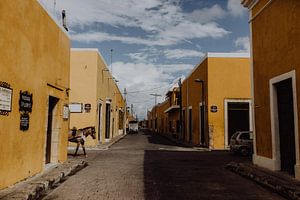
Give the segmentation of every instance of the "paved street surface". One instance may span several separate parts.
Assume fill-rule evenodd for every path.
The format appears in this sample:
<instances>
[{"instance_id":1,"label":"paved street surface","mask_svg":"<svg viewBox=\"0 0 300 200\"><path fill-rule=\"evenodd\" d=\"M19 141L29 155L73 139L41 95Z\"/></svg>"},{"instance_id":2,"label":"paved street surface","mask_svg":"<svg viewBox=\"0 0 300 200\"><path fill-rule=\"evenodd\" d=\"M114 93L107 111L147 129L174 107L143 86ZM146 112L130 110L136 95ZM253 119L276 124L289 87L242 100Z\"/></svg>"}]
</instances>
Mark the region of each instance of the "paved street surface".
<instances>
[{"instance_id":1,"label":"paved street surface","mask_svg":"<svg viewBox=\"0 0 300 200\"><path fill-rule=\"evenodd\" d=\"M222 151L204 152L178 147L165 139L158 136L144 134L140 132L139 134L129 135L106 151L90 151L88 160L89 166L70 178L49 194L44 199L48 200L53 199L71 200L78 199L86 200L111 199L144 199L148 200L157 199L226 199L230 200L237 199L261 199L265 200L270 199L274 200L283 198L223 168L229 161L244 162L250 162L248 158L244 158Z\"/></svg>"}]
</instances>

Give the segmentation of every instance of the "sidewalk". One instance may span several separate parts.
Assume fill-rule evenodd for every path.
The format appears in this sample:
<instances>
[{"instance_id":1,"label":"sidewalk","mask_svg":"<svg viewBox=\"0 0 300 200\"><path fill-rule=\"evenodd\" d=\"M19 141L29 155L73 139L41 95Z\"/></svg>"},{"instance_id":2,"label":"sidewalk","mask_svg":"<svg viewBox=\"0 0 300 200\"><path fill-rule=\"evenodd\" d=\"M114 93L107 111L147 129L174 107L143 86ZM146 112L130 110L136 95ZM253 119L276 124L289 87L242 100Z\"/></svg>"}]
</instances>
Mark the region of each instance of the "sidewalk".
<instances>
[{"instance_id":1,"label":"sidewalk","mask_svg":"<svg viewBox=\"0 0 300 200\"><path fill-rule=\"evenodd\" d=\"M110 148L114 144L122 139L127 135L120 135L115 138L108 143L99 145L94 148L87 148L88 159L81 155L82 151L78 156L74 157L72 156L73 152L73 148L68 149L68 159L65 163L61 164L57 164L50 167L44 171L36 175L18 183L6 189L0 190L0 200L33 200L38 199L44 196L52 189L57 187L71 176L75 174L79 171L88 166L88 160L93 159L97 154L97 152L93 152L93 150L106 150ZM83 150L80 147L79 151Z\"/></svg>"},{"instance_id":2,"label":"sidewalk","mask_svg":"<svg viewBox=\"0 0 300 200\"><path fill-rule=\"evenodd\" d=\"M238 174L255 182L277 193L286 198L296 200L300 200L300 181L298 181L292 177L282 172L275 172L256 166L252 164L230 162L226 167L226 169Z\"/></svg>"},{"instance_id":3,"label":"sidewalk","mask_svg":"<svg viewBox=\"0 0 300 200\"><path fill-rule=\"evenodd\" d=\"M82 158L83 159L70 159L62 164L53 165L41 173L18 183L8 188L4 189L0 191L0 200L10 200L12 199L17 200L28 200L37 199L45 195L47 191L56 187L62 182L66 180L69 177L75 174L79 171L84 168L88 165L86 161Z\"/></svg>"}]
</instances>

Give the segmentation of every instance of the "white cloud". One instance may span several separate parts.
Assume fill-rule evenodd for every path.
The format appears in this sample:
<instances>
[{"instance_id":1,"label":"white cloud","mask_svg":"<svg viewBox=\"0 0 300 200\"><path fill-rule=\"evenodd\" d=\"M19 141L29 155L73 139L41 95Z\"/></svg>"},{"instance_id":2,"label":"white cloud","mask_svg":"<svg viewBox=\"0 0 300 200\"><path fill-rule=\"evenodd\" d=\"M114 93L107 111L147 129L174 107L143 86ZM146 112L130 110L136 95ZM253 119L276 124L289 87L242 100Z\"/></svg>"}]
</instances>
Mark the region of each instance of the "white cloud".
<instances>
[{"instance_id":1,"label":"white cloud","mask_svg":"<svg viewBox=\"0 0 300 200\"><path fill-rule=\"evenodd\" d=\"M111 26L120 27L132 27L139 28L146 31L145 38L135 38L113 35L109 38L107 33L92 31L73 35L73 38L78 41L96 41L97 38L100 41L106 40L113 41L119 41L131 44L157 45L164 46L171 45L180 43L186 40L209 37L219 38L230 33L212 21L216 18L221 17L222 13L218 15L218 11L223 12L221 8L216 5L209 9L203 9L201 14L210 16L205 19L196 21L181 10L180 1L150 0L132 0L128 1L120 0L109 1L105 0L64 0L57 2L56 10L67 9L67 19L70 26L70 30L79 26L91 25L98 22ZM40 2L46 6L50 12L53 11L53 2L48 0L40 0ZM208 15L210 10L215 14Z\"/></svg>"},{"instance_id":2,"label":"white cloud","mask_svg":"<svg viewBox=\"0 0 300 200\"><path fill-rule=\"evenodd\" d=\"M176 44L176 40L166 39L149 39L151 38L146 39L138 37L122 36L118 36L106 33L100 32L84 32L82 33L76 33L71 35L72 40L80 42L94 42L113 41L117 41L128 44L137 44L151 46L156 46L154 45L161 46L167 46L171 45Z\"/></svg>"},{"instance_id":3,"label":"white cloud","mask_svg":"<svg viewBox=\"0 0 300 200\"><path fill-rule=\"evenodd\" d=\"M232 15L236 17L243 16L246 12L247 14L247 9L244 8L241 4L241 0L228 0L227 6L228 12Z\"/></svg>"},{"instance_id":4,"label":"white cloud","mask_svg":"<svg viewBox=\"0 0 300 200\"><path fill-rule=\"evenodd\" d=\"M234 42L236 47L241 47L242 49L238 51L241 52L250 52L250 42L249 37L241 37L237 38Z\"/></svg>"},{"instance_id":5,"label":"white cloud","mask_svg":"<svg viewBox=\"0 0 300 200\"><path fill-rule=\"evenodd\" d=\"M216 4L209 8L197 9L192 12L193 13L187 14L187 18L190 19L195 22L207 23L208 22L214 21L214 20L223 18L226 14L226 12L220 5Z\"/></svg>"},{"instance_id":6,"label":"white cloud","mask_svg":"<svg viewBox=\"0 0 300 200\"><path fill-rule=\"evenodd\" d=\"M122 92L125 87L128 93L127 97L128 99L128 105L133 104L135 112L141 117L145 117L147 109L151 109L154 104L154 99L148 94L152 93L156 93L162 95L162 96L158 98L158 102L162 102L164 100L166 92L173 86L173 82L177 77L178 72L187 72L194 67L191 65L179 64L161 65L157 65L150 63L132 63L117 62L113 63L114 69L113 73L117 80L121 80L118 84Z\"/></svg>"},{"instance_id":7,"label":"white cloud","mask_svg":"<svg viewBox=\"0 0 300 200\"><path fill-rule=\"evenodd\" d=\"M205 55L204 54L204 53L194 50L186 49L167 49L169 50L165 50L164 53L166 57L166 58L171 59L179 59L184 58L199 57L199 58Z\"/></svg>"}]
</instances>

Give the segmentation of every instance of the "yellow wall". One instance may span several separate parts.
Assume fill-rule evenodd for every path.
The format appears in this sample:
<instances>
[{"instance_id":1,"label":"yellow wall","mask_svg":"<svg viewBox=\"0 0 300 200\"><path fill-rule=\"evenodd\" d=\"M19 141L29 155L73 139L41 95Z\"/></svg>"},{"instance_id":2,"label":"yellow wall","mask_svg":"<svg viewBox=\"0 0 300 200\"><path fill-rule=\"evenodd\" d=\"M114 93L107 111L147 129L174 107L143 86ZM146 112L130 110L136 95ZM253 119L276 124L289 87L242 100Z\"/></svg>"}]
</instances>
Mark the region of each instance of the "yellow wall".
<instances>
[{"instance_id":1,"label":"yellow wall","mask_svg":"<svg viewBox=\"0 0 300 200\"><path fill-rule=\"evenodd\" d=\"M0 146L0 188L6 187L29 176L31 176L42 171L45 165L45 147L48 106L48 98L50 94L61 99L56 107L54 124L59 132L57 138L57 156L51 160L54 162L62 162L66 160L67 156L67 142L68 120L62 120L63 105L68 103L68 98L65 91L69 86L70 46L70 42L68 37L49 16L36 0L29 0L25 1L21 0L2 0L0 3L0 53L0 80L10 84L13 92L12 112L7 116L0 116L0 139L3 143ZM19 107L18 103L20 90L25 91L30 91L33 95L33 109L30 115L30 125L29 130L24 132L19 130L20 118ZM58 90L52 87L47 86L48 83L62 90Z\"/></svg>"},{"instance_id":2,"label":"yellow wall","mask_svg":"<svg viewBox=\"0 0 300 200\"><path fill-rule=\"evenodd\" d=\"M111 138L115 137L123 133L123 128L119 131L119 109L125 109L125 103L123 97L109 71L107 71L107 67L102 57L97 49L72 49L71 58L71 80L70 102L83 103L90 103L92 108L90 113L82 112L84 113L71 113L70 122L70 129L74 126L78 128L83 128L89 126L95 126L97 138L94 140L90 137L87 138L86 146L94 146L98 144L99 118L99 111L98 106L101 101L102 106L101 113L101 142L105 144L105 124L106 102L107 99L111 99L111 121L110 134Z\"/></svg>"},{"instance_id":3,"label":"yellow wall","mask_svg":"<svg viewBox=\"0 0 300 200\"><path fill-rule=\"evenodd\" d=\"M276 76L295 70L296 74L297 88L297 94L300 94L299 80L300 72L300 61L299 57L300 51L299 47L300 43L299 35L300 35L299 23L300 13L300 1L290 0L286 0L282 1L278 0L273 2L262 11L252 22L253 63L254 83L255 121L256 141L257 155L272 158L272 138L271 133L270 110L269 80ZM298 108L298 116L300 116L299 108L300 102L300 98L297 98ZM260 5L254 6L253 16ZM265 4L263 0L261 4Z\"/></svg>"},{"instance_id":4,"label":"yellow wall","mask_svg":"<svg viewBox=\"0 0 300 200\"><path fill-rule=\"evenodd\" d=\"M194 144L199 144L200 142L199 135L200 137L199 128L199 102L201 102L202 98L202 88L200 83L196 83L194 79L199 79L204 80L205 84L204 85L204 90L207 91L207 85L209 84L208 79L208 75L207 66L208 64L207 59L204 59L191 73L183 82L182 85L182 106L185 111L185 116L183 116L185 123L184 131L185 133L185 141L187 142L191 142ZM189 109L190 105L192 108L192 135L191 133L192 138L190 138L189 127ZM206 134L205 137L206 145L208 142L208 137ZM205 95L205 100L207 103L207 92Z\"/></svg>"},{"instance_id":5,"label":"yellow wall","mask_svg":"<svg viewBox=\"0 0 300 200\"><path fill-rule=\"evenodd\" d=\"M190 74L182 83L182 106L184 114L183 113L184 128L184 141L189 142L195 145L200 145L199 114L199 104L202 100L202 83L196 83L195 79L204 80L204 98L206 106L205 131L204 137L205 145L215 149L225 149L225 136L224 103L226 99L250 100L251 96L250 75L250 62L247 56L240 54L217 54L212 56L209 53L208 56L202 60L200 64L196 66ZM163 124L165 127L161 128L161 122L158 120L158 131L166 129L167 131L169 128L169 121L173 120L173 127L176 127L176 120L179 120L179 112L169 113L168 117L164 116L167 114L161 112L161 110L165 110L170 107L169 100L157 106L158 119L165 118L166 119ZM215 113L210 112L210 106L214 105L218 107L218 111ZM153 108L150 114L150 122L154 117L155 108ZM192 120L192 128L191 135L189 132L189 121ZM192 118L189 120L189 108L192 110Z\"/></svg>"},{"instance_id":6,"label":"yellow wall","mask_svg":"<svg viewBox=\"0 0 300 200\"><path fill-rule=\"evenodd\" d=\"M208 58L208 102L207 106L208 112L208 117L210 133L213 138L213 148L218 149L223 149L225 144L224 134L225 132L224 128L225 124L224 117L224 99L251 99L250 63L249 58ZM218 111L215 113L210 112L210 107L214 105L218 107Z\"/></svg>"}]
</instances>

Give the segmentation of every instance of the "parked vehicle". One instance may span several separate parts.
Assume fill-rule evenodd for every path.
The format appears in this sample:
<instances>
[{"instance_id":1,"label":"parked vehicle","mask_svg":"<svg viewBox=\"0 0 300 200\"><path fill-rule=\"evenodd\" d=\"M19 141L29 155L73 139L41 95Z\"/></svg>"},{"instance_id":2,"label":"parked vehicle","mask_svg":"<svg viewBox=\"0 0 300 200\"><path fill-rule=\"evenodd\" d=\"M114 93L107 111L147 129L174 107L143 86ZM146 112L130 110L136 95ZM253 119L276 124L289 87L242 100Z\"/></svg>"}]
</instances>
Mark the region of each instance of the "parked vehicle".
<instances>
[{"instance_id":1,"label":"parked vehicle","mask_svg":"<svg viewBox=\"0 0 300 200\"><path fill-rule=\"evenodd\" d=\"M241 154L241 155L246 156L252 155L253 151L253 135L252 131L236 131L232 136L230 140L230 151Z\"/></svg>"},{"instance_id":2,"label":"parked vehicle","mask_svg":"<svg viewBox=\"0 0 300 200\"><path fill-rule=\"evenodd\" d=\"M138 126L138 121L129 121L129 133L138 133L139 125Z\"/></svg>"}]
</instances>

